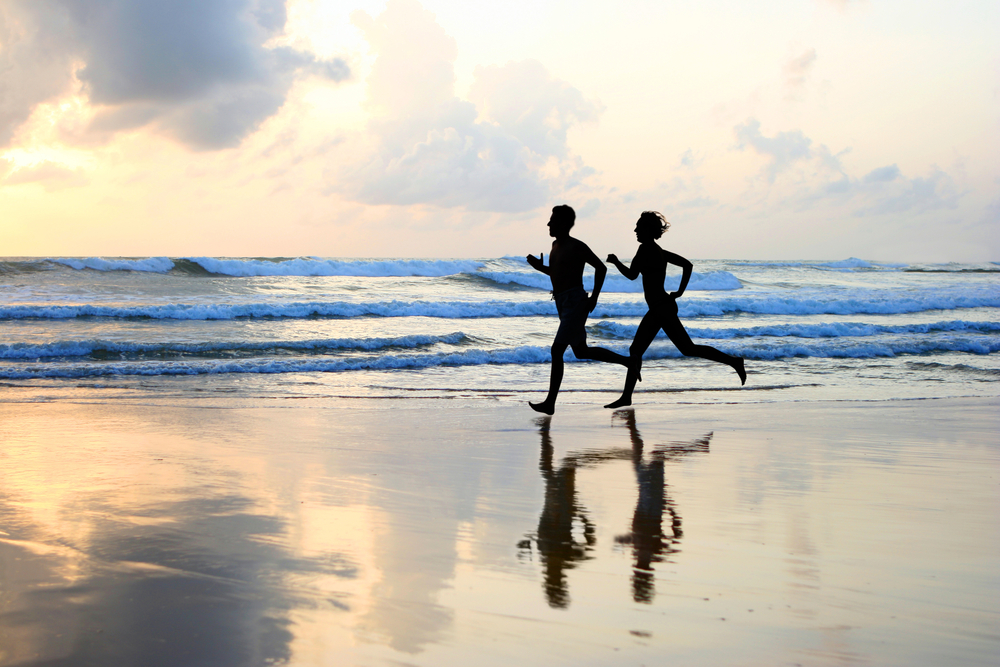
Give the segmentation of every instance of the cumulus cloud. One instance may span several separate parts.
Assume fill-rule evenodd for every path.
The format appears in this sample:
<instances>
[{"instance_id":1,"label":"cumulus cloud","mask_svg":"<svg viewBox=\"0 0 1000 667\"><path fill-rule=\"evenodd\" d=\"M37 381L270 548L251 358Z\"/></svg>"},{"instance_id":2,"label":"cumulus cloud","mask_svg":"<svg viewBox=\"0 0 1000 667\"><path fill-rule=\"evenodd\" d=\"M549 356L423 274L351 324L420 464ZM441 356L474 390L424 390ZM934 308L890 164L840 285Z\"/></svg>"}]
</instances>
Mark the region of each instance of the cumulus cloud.
<instances>
[{"instance_id":1,"label":"cumulus cloud","mask_svg":"<svg viewBox=\"0 0 1000 667\"><path fill-rule=\"evenodd\" d=\"M270 48L264 45L283 32L286 18L284 0L10 0L0 7L0 141L6 143L36 105L68 91L76 78L98 112L90 130L103 134L150 125L195 149L212 149L233 146L279 109L295 78L306 73L338 82L350 76L348 66L340 59L322 61L309 54L284 47Z\"/></svg>"},{"instance_id":2,"label":"cumulus cloud","mask_svg":"<svg viewBox=\"0 0 1000 667\"><path fill-rule=\"evenodd\" d=\"M788 97L793 99L798 97L807 80L809 73L818 57L815 48L810 48L787 62L784 69L785 77L785 84L788 91Z\"/></svg>"},{"instance_id":3,"label":"cumulus cloud","mask_svg":"<svg viewBox=\"0 0 1000 667\"><path fill-rule=\"evenodd\" d=\"M604 109L600 104L585 99L580 91L566 83L553 79L541 63L533 59L520 62L512 62L502 66L477 67L475 72L476 80L470 90L470 100L476 104L482 115L516 138L535 153L563 158L567 156L567 129L576 122L595 122Z\"/></svg>"},{"instance_id":4,"label":"cumulus cloud","mask_svg":"<svg viewBox=\"0 0 1000 667\"><path fill-rule=\"evenodd\" d=\"M874 170L857 182L852 189L863 192L875 190L873 201L856 209L853 214L858 217L909 212L921 213L932 210L957 208L961 193L950 175L935 166L926 177L905 178L895 165Z\"/></svg>"},{"instance_id":5,"label":"cumulus cloud","mask_svg":"<svg viewBox=\"0 0 1000 667\"><path fill-rule=\"evenodd\" d=\"M812 146L812 141L799 130L778 133L771 138L762 134L760 121L752 118L734 128L739 149L751 148L757 153L768 157L770 161L765 168L765 177L769 183L774 183L778 174L801 162L809 160L818 154ZM829 155L829 151L823 147L819 149L819 154Z\"/></svg>"},{"instance_id":6,"label":"cumulus cloud","mask_svg":"<svg viewBox=\"0 0 1000 667\"><path fill-rule=\"evenodd\" d=\"M739 149L750 149L770 159L761 174L772 186L781 174L794 168L799 178L786 201L802 211L821 201L832 201L852 207L852 216L861 217L956 208L962 193L949 174L936 167L926 176L906 177L896 164L876 168L858 178L849 176L839 158L847 150L834 156L825 145L816 145L799 130L779 132L771 138L763 134L756 118L734 127Z\"/></svg>"},{"instance_id":7,"label":"cumulus cloud","mask_svg":"<svg viewBox=\"0 0 1000 667\"><path fill-rule=\"evenodd\" d=\"M89 181L83 171L71 169L61 164L49 161L44 161L34 165L22 167L12 172L0 181L1 186L11 186L38 183L43 186L49 192L87 185Z\"/></svg>"},{"instance_id":8,"label":"cumulus cloud","mask_svg":"<svg viewBox=\"0 0 1000 667\"><path fill-rule=\"evenodd\" d=\"M689 147L681 156L679 163L680 167L690 170L697 169L704 161L704 155L696 155Z\"/></svg>"},{"instance_id":9,"label":"cumulus cloud","mask_svg":"<svg viewBox=\"0 0 1000 667\"><path fill-rule=\"evenodd\" d=\"M846 12L851 4L858 4L859 0L826 0L827 3L832 5L841 11Z\"/></svg>"},{"instance_id":10,"label":"cumulus cloud","mask_svg":"<svg viewBox=\"0 0 1000 667\"><path fill-rule=\"evenodd\" d=\"M351 15L377 55L368 82L368 104L373 117L369 126L376 148L360 163L336 175L332 189L364 204L428 204L482 211L509 212L531 210L549 201L554 194L579 185L592 171L568 151L566 130L575 123L595 120L603 109L570 85L551 77L542 65L534 60L477 68L469 100L458 99L454 93L456 43L416 0L389 0L384 12L375 18L360 10Z\"/></svg>"}]
</instances>

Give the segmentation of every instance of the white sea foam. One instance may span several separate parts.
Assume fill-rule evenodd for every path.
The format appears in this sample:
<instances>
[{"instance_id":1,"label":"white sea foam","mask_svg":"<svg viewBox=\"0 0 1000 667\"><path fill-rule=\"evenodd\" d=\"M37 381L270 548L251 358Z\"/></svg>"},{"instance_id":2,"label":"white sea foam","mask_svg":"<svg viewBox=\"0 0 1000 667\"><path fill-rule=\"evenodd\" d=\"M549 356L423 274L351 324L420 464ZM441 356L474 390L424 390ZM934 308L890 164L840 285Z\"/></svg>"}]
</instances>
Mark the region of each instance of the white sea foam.
<instances>
[{"instance_id":1,"label":"white sea foam","mask_svg":"<svg viewBox=\"0 0 1000 667\"><path fill-rule=\"evenodd\" d=\"M383 370L420 369L444 366L511 365L548 363L551 358L547 346L521 346L513 348L490 350L472 349L449 353L382 354L373 356L344 358L328 357L259 357L219 360L186 359L175 361L57 362L14 363L0 364L0 379L23 379L71 377L186 375L244 373L266 373L343 372L359 370ZM1000 351L1000 340L988 336L965 341L947 337L930 337L920 339L892 340L875 343L861 343L838 341L782 344L756 348L751 340L722 347L725 352L753 360L774 360L798 357L814 357L862 359L947 352L963 352L982 355ZM647 351L645 359L668 359L682 356L671 344L656 344ZM615 351L625 354L625 346L610 346ZM567 362L576 360L571 353L567 353Z\"/></svg>"},{"instance_id":2,"label":"white sea foam","mask_svg":"<svg viewBox=\"0 0 1000 667\"><path fill-rule=\"evenodd\" d=\"M98 257L88 258L67 258L49 259L48 261L58 264L64 265L77 270L89 269L99 271L130 271L164 273L170 271L174 266L174 262L166 257L154 257L138 259L109 259Z\"/></svg>"},{"instance_id":3,"label":"white sea foam","mask_svg":"<svg viewBox=\"0 0 1000 667\"><path fill-rule=\"evenodd\" d=\"M409 301L394 300L361 302L338 301L219 303L212 304L114 305L91 304L73 305L20 305L0 306L0 320L36 318L43 319L62 319L82 317L173 319L186 320L224 320L260 317L293 318L316 317L407 317L416 316L459 319L555 315L555 306L551 300L518 301L500 300L472 301ZM801 315L899 314L963 308L1000 307L1000 288L946 290L922 293L862 290L847 294L814 292L795 297L791 291L787 296L748 293L715 295L708 299L686 296L678 301L680 317L719 316L734 313ZM626 317L642 316L648 310L644 301L620 301L602 300L591 314L591 318Z\"/></svg>"},{"instance_id":4,"label":"white sea foam","mask_svg":"<svg viewBox=\"0 0 1000 667\"><path fill-rule=\"evenodd\" d=\"M452 302L402 301L394 300L379 302L314 302L222 304L181 304L134 306L74 305L20 306L0 307L0 319L64 319L82 317L171 319L184 320L227 320L243 318L367 317L399 317L420 316L453 319L555 315L555 305L550 301L517 302L501 301L471 302ZM638 315L645 310L643 305L635 304L615 310Z\"/></svg>"},{"instance_id":5,"label":"white sea foam","mask_svg":"<svg viewBox=\"0 0 1000 667\"><path fill-rule=\"evenodd\" d=\"M309 358L257 358L233 360L200 360L91 363L72 363L60 362L36 364L0 365L0 378L19 379L66 377L89 377L122 375L187 375L237 373L273 373L340 372L356 370L381 370L416 369L443 366L461 366L491 364L520 364L549 362L548 348L525 346L515 348L496 350L470 350L452 353L389 355L347 359Z\"/></svg>"},{"instance_id":6,"label":"white sea foam","mask_svg":"<svg viewBox=\"0 0 1000 667\"><path fill-rule=\"evenodd\" d=\"M247 259L222 259L207 257L187 257L186 260L197 264L210 273L222 275L243 277L258 276L349 276L372 277L406 277L410 276L437 277L474 272L483 266L482 262L470 260L430 260L408 259L374 260L344 260L313 258L300 258L283 260Z\"/></svg>"},{"instance_id":7,"label":"white sea foam","mask_svg":"<svg viewBox=\"0 0 1000 667\"><path fill-rule=\"evenodd\" d=\"M853 257L845 260L817 264L817 266L825 266L825 267L842 269L847 268L873 268L874 265L870 262Z\"/></svg>"},{"instance_id":8,"label":"white sea foam","mask_svg":"<svg viewBox=\"0 0 1000 667\"><path fill-rule=\"evenodd\" d=\"M867 337L885 334L915 334L919 335L938 332L973 333L1000 332L1000 322L981 322L958 320L931 323L898 325L880 325L857 322L804 324L791 324L725 328L708 328L686 327L687 332L694 338L721 339L764 337L834 338L855 337ZM593 325L593 330L610 337L631 340L636 335L637 325L606 321L602 321ZM657 336L665 337L661 330Z\"/></svg>"},{"instance_id":9,"label":"white sea foam","mask_svg":"<svg viewBox=\"0 0 1000 667\"><path fill-rule=\"evenodd\" d=\"M348 350L376 351L397 348L418 348L438 344L458 345L467 341L468 337L461 331L441 336L427 335L412 335L397 337L310 339L311 340L249 342L243 341L223 341L189 344L171 342L167 343L119 342L97 340L63 341L40 344L18 343L0 345L0 359L23 360L87 356L95 353L129 355L156 354L160 355L211 354L257 354L280 350L318 353Z\"/></svg>"}]
</instances>

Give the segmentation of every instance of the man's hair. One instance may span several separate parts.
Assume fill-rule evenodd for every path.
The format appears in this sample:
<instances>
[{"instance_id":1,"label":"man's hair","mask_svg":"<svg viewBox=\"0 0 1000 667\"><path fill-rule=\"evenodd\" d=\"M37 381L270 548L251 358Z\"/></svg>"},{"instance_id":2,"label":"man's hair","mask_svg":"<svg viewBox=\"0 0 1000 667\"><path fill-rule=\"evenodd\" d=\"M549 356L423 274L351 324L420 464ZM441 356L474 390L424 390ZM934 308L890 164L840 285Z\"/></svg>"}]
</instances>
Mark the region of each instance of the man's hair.
<instances>
[{"instance_id":1,"label":"man's hair","mask_svg":"<svg viewBox=\"0 0 1000 667\"><path fill-rule=\"evenodd\" d=\"M661 213L653 211L644 211L641 215L638 222L639 226L648 226L653 232L653 239L659 239L665 231L669 230L670 224Z\"/></svg>"},{"instance_id":2,"label":"man's hair","mask_svg":"<svg viewBox=\"0 0 1000 667\"><path fill-rule=\"evenodd\" d=\"M552 216L554 220L565 223L571 229L575 223L575 219L576 215L574 210L568 205L558 205L552 208Z\"/></svg>"}]
</instances>

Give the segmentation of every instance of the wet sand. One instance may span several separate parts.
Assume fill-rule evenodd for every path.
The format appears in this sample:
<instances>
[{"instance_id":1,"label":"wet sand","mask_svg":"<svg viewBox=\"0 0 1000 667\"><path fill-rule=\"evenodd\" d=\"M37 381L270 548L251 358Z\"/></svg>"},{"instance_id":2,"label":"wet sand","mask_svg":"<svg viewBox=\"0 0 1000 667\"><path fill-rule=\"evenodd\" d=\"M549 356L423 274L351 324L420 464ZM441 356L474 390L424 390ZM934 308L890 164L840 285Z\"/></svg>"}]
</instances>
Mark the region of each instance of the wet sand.
<instances>
[{"instance_id":1,"label":"wet sand","mask_svg":"<svg viewBox=\"0 0 1000 667\"><path fill-rule=\"evenodd\" d=\"M591 394L568 399L550 420L503 400L213 399L148 403L88 399L0 405L0 665L543 665L993 665L1000 653L1000 400L983 399L712 405L647 404L613 414L600 408L601 397Z\"/></svg>"}]
</instances>

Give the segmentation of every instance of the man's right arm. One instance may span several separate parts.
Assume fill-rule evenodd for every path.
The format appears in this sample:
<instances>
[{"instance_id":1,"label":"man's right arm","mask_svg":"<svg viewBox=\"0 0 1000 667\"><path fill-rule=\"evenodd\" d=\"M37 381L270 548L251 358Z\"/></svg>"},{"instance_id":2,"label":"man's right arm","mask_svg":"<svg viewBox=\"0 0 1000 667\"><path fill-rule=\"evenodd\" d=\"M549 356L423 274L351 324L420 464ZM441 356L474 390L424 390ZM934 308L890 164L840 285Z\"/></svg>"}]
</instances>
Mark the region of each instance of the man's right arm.
<instances>
[{"instance_id":1,"label":"man's right arm","mask_svg":"<svg viewBox=\"0 0 1000 667\"><path fill-rule=\"evenodd\" d=\"M550 268L544 265L544 253L540 253L541 257L539 258L529 254L526 258L528 264L537 270L547 275L550 275Z\"/></svg>"}]
</instances>

